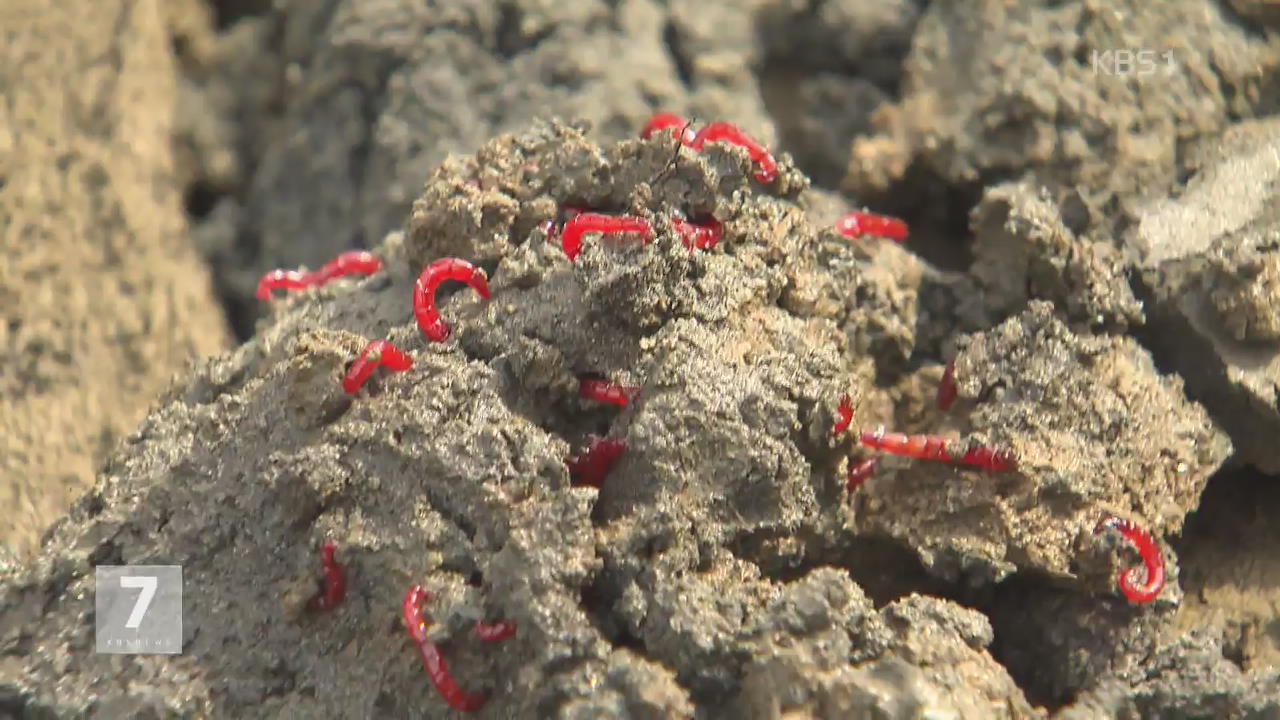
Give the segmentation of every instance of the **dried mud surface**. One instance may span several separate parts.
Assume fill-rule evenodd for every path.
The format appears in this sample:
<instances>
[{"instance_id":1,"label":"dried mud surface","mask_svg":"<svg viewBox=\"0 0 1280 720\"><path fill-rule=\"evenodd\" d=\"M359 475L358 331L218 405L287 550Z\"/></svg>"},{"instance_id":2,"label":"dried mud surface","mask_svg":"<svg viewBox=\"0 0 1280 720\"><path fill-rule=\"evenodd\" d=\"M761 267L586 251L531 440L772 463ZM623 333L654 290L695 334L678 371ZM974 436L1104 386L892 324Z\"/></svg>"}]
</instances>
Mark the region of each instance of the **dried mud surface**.
<instances>
[{"instance_id":1,"label":"dried mud surface","mask_svg":"<svg viewBox=\"0 0 1280 720\"><path fill-rule=\"evenodd\" d=\"M180 32L185 94L216 111L178 121L175 142L196 234L246 344L204 362L164 394L29 563L0 574L0 710L27 717L431 717L447 715L399 622L401 596L415 582L431 589L432 632L463 686L489 693L485 717L1274 717L1280 713L1280 633L1273 434L1277 405L1275 124L1280 41L1264 29L1268 3L1026 2L752 4L443 2L428 13L409 2L222 4L219 36ZM185 579L184 653L176 657L92 654L94 564L181 563ZM891 457L856 491L845 488L845 470L868 452L830 431L846 394L859 428L946 435L952 454L981 443L1013 450L1018 468L1001 474ZM779 179L761 186L745 153L715 145L698 155L664 136L633 138L655 108L735 120L780 152ZM256 308L245 302L266 267L317 263L350 246L371 245L387 269ZM439 302L453 335L438 345L421 339L408 299L420 269L445 255L473 260L489 274L492 300L448 285ZM1114 580L1138 558L1118 537L1093 531L1110 514L1150 529L1165 559L1169 582L1151 605L1128 605ZM570 263L551 230L573 206L644 216L656 230L653 242L593 237ZM841 238L832 220L870 200L913 221L909 245ZM337 382L366 341L384 338L411 352L412 370L376 376L354 399ZM1091 50L1143 42L1179 60L1152 77L1106 78L1089 66ZM574 486L565 463L593 434L626 441L627 450L600 489ZM318 587L317 548L331 536L350 575L345 604L328 615L304 609ZM576 383L588 373L640 388L625 409L581 400ZM672 219L721 220L725 240L707 252L681 246ZM517 636L492 647L470 633L477 618L516 620ZM959 399L944 413L933 401L945 364L953 363Z\"/></svg>"},{"instance_id":2,"label":"dried mud surface","mask_svg":"<svg viewBox=\"0 0 1280 720\"><path fill-rule=\"evenodd\" d=\"M6 99L0 110L0 374L0 567L34 552L40 533L91 485L99 467L177 373L184 372L189 360L222 351L231 339L205 268L189 240L171 144L179 79L169 46L170 28L192 10L186 3L80 3L51 10L50 3L14 0L0 7L0 25L7 30L0 46L0 86Z\"/></svg>"}]
</instances>

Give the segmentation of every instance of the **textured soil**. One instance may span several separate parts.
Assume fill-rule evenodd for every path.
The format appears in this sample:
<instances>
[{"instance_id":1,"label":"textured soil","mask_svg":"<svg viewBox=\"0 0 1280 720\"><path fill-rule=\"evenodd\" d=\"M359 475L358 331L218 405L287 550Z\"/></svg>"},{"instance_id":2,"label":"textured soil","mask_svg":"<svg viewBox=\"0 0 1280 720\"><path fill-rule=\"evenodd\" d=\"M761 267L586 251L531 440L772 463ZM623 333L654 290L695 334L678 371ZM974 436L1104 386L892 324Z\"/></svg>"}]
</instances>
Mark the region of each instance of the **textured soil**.
<instances>
[{"instance_id":1,"label":"textured soil","mask_svg":"<svg viewBox=\"0 0 1280 720\"><path fill-rule=\"evenodd\" d=\"M1280 714L1280 574L1277 542L1280 388L1280 125L1266 118L1280 103L1272 2L821 2L544 3L522 0L284 2L218 4L203 27L198 9L166 20L169 119L151 128L176 225L141 219L128 237L188 258L199 248L242 346L202 361L165 391L136 391L153 409L110 453L93 486L47 533L37 555L0 572L0 710L21 717L431 717L448 715L400 624L400 599L413 583L430 589L431 632L463 686L489 694L483 717L1274 717ZM93 566L128 563L182 564L185 583L183 655L119 656L93 654ZM888 456L865 484L846 488L847 467L869 456L856 429L943 434L953 455L980 445L1010 449L1018 466L1003 474ZM778 153L779 178L760 184L746 152L714 143L698 154L664 134L642 141L636 131L656 109L736 122ZM370 247L385 271L262 304L251 296L263 270L321 263L348 247ZM420 335L409 300L419 271L440 257L463 257L486 270L493 298L450 284L438 297L451 337L433 344ZM1094 530L1108 515L1132 519L1155 537L1169 580L1152 604L1130 605L1115 580L1139 558L1119 536ZM591 236L572 262L554 234L570 206L641 216L655 228L653 240ZM353 398L337 382L363 345L386 338L413 356L407 373L379 373ZM911 220L908 244L840 237L832 221L866 202ZM627 444L601 488L578 486L566 465L595 435ZM344 604L329 614L306 609L319 586L318 547L333 538L350 581ZM1125 47L1168 53L1158 71L1124 77L1098 70L1092 52ZM579 398L578 379L593 374L639 389L623 409ZM709 251L683 247L673 220L721 221L725 238ZM182 317L181 330L145 323L149 337L221 339L221 318ZM472 624L501 617L517 622L518 633L498 646L477 641ZM958 400L939 411L934 395L948 363L954 367ZM842 396L853 404L855 433L832 434ZM126 17L160 17L141 1L106 3ZM106 263L113 283L140 269L118 258ZM188 233L174 187L185 187ZM67 372L96 362L72 353Z\"/></svg>"},{"instance_id":2,"label":"textured soil","mask_svg":"<svg viewBox=\"0 0 1280 720\"><path fill-rule=\"evenodd\" d=\"M40 533L91 485L102 461L138 423L157 396L191 359L222 351L231 339L210 283L209 271L191 244L172 147L179 82L170 48L170 25L189 21L194 10L185 3L170 3L163 14L158 3L75 3L76 9L30 0L11 0L0 7L0 83L5 99L0 111L0 359L0 567L34 551Z\"/></svg>"}]
</instances>

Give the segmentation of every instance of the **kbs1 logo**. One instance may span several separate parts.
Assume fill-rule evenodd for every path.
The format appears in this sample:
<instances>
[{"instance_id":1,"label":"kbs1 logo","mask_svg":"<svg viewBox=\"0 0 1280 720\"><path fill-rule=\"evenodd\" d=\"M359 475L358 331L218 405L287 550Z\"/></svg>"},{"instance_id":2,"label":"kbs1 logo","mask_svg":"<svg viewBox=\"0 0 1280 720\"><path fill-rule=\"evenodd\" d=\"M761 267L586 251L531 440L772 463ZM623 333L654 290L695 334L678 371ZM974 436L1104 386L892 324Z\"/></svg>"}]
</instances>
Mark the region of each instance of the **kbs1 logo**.
<instances>
[{"instance_id":1,"label":"kbs1 logo","mask_svg":"<svg viewBox=\"0 0 1280 720\"><path fill-rule=\"evenodd\" d=\"M1103 75L1123 78L1152 76L1158 73L1173 74L1177 66L1174 52L1170 50L1161 52L1153 49L1116 49L1102 51L1092 50L1091 64L1094 75Z\"/></svg>"}]
</instances>

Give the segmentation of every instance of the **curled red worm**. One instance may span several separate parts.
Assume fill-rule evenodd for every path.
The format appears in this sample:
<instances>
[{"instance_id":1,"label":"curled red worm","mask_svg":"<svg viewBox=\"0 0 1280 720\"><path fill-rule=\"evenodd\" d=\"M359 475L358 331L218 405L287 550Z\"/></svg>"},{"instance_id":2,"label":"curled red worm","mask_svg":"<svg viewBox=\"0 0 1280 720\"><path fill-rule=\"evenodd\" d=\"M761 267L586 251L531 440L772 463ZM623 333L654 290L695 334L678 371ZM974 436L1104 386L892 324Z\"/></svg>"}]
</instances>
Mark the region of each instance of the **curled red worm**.
<instances>
[{"instance_id":1,"label":"curled red worm","mask_svg":"<svg viewBox=\"0 0 1280 720\"><path fill-rule=\"evenodd\" d=\"M444 258L435 261L422 271L415 284L412 303L417 323L426 338L434 342L442 342L449 337L450 331L437 310L435 299L436 291L443 282L452 281L465 283L477 292L483 299L490 300L490 292L484 271L467 261L455 258Z\"/></svg>"},{"instance_id":2,"label":"curled red worm","mask_svg":"<svg viewBox=\"0 0 1280 720\"><path fill-rule=\"evenodd\" d=\"M601 488L604 480L628 447L623 439L606 439L592 435L586 452L580 455L570 457L566 461L571 477L571 484L576 487L587 486Z\"/></svg>"},{"instance_id":3,"label":"curled red worm","mask_svg":"<svg viewBox=\"0 0 1280 720\"><path fill-rule=\"evenodd\" d=\"M510 620L504 620L494 623L486 623L482 621L476 621L474 628L475 635L482 641L487 642L497 642L505 640L515 635L517 630L517 626L515 622Z\"/></svg>"},{"instance_id":4,"label":"curled red worm","mask_svg":"<svg viewBox=\"0 0 1280 720\"><path fill-rule=\"evenodd\" d=\"M350 395L354 395L360 390L377 367L381 366L393 372L402 372L411 368L413 364L412 358L389 342L384 340L378 340L369 343L352 364L342 381L343 390Z\"/></svg>"},{"instance_id":5,"label":"curled red worm","mask_svg":"<svg viewBox=\"0 0 1280 720\"><path fill-rule=\"evenodd\" d=\"M407 590L402 603L402 614L406 629L417 647L425 670L442 698L452 707L460 711L467 712L477 711L486 703L486 695L479 693L468 693L460 687L450 672L447 663L436 645L429 640L427 635L428 623L424 618L421 609L422 604L431 597L429 592L417 584Z\"/></svg>"},{"instance_id":6,"label":"curled red worm","mask_svg":"<svg viewBox=\"0 0 1280 720\"><path fill-rule=\"evenodd\" d=\"M904 221L892 217L865 212L856 211L848 214L841 218L836 224L836 230L846 237L855 239L867 235L884 238L898 242L905 242L908 236L908 227Z\"/></svg>"},{"instance_id":7,"label":"curled red worm","mask_svg":"<svg viewBox=\"0 0 1280 720\"><path fill-rule=\"evenodd\" d=\"M695 137L695 133L686 119L676 114L668 112L659 112L651 117L641 131L641 138L647 139L656 133L666 131L674 135L679 132L682 145L691 146Z\"/></svg>"},{"instance_id":8,"label":"curled red worm","mask_svg":"<svg viewBox=\"0 0 1280 720\"><path fill-rule=\"evenodd\" d=\"M597 233L605 235L626 234L639 234L643 244L653 241L654 233L651 224L643 218L635 216L613 216L590 212L584 212L576 215L567 221L561 234L561 241L563 250L570 261L575 261L581 251L583 237L589 233Z\"/></svg>"},{"instance_id":9,"label":"curled red worm","mask_svg":"<svg viewBox=\"0 0 1280 720\"><path fill-rule=\"evenodd\" d=\"M762 183L772 182L777 176L777 163L770 152L738 127L728 122L713 122L701 129L695 136L689 146L700 153L708 142L722 142L744 148L757 168L755 178Z\"/></svg>"},{"instance_id":10,"label":"curled red worm","mask_svg":"<svg viewBox=\"0 0 1280 720\"><path fill-rule=\"evenodd\" d=\"M348 251L339 255L314 272L306 272L294 270L274 270L267 273L259 280L255 296L260 300L270 300L274 290L296 291L323 285L335 279L351 274L370 275L379 272L382 268L382 261L368 251Z\"/></svg>"},{"instance_id":11,"label":"curled red worm","mask_svg":"<svg viewBox=\"0 0 1280 720\"><path fill-rule=\"evenodd\" d=\"M877 455L857 463L850 461L847 472L846 481L846 487L851 492L855 490L874 474L878 467L879 461L879 456Z\"/></svg>"},{"instance_id":12,"label":"curled red worm","mask_svg":"<svg viewBox=\"0 0 1280 720\"><path fill-rule=\"evenodd\" d=\"M954 379L954 360L947 363L936 394L936 403L939 410L944 411L948 410L957 398L958 392Z\"/></svg>"},{"instance_id":13,"label":"curled red worm","mask_svg":"<svg viewBox=\"0 0 1280 720\"><path fill-rule=\"evenodd\" d=\"M1115 530L1128 540L1137 550L1142 559L1145 570L1144 582L1139 582L1137 568L1129 568L1121 571L1117 577L1117 584L1130 603L1139 604L1149 603L1155 600L1165 584L1165 572L1163 556L1157 544L1149 534L1131 521L1112 516L1101 521L1094 529L1094 534L1098 534L1106 530Z\"/></svg>"},{"instance_id":14,"label":"curled red worm","mask_svg":"<svg viewBox=\"0 0 1280 720\"><path fill-rule=\"evenodd\" d=\"M961 457L955 458L947 451L948 438L935 435L907 435L899 433L886 433L884 427L874 431L861 431L860 441L864 446L892 454L918 459L946 462L971 466L992 472L1004 472L1016 469L1016 462L1011 451L983 446L970 447Z\"/></svg>"},{"instance_id":15,"label":"curled red worm","mask_svg":"<svg viewBox=\"0 0 1280 720\"><path fill-rule=\"evenodd\" d=\"M625 386L599 378L587 376L579 378L579 393L581 398L626 407L631 398L638 392L638 388L634 386Z\"/></svg>"},{"instance_id":16,"label":"curled red worm","mask_svg":"<svg viewBox=\"0 0 1280 720\"><path fill-rule=\"evenodd\" d=\"M345 598L346 586L345 571L342 565L336 561L336 545L332 539L326 539L321 550L321 560L324 576L324 584L322 592L310 601L309 607L314 610L323 611L334 610Z\"/></svg>"},{"instance_id":17,"label":"curled red worm","mask_svg":"<svg viewBox=\"0 0 1280 720\"><path fill-rule=\"evenodd\" d=\"M702 250L709 250L715 247L721 240L723 236L723 227L721 223L713 218L701 223L697 223L673 217L672 222L683 243L686 248Z\"/></svg>"},{"instance_id":18,"label":"curled red worm","mask_svg":"<svg viewBox=\"0 0 1280 720\"><path fill-rule=\"evenodd\" d=\"M853 419L853 410L850 397L846 394L841 399L838 409L838 418L833 429L833 436L837 437L849 428Z\"/></svg>"}]
</instances>

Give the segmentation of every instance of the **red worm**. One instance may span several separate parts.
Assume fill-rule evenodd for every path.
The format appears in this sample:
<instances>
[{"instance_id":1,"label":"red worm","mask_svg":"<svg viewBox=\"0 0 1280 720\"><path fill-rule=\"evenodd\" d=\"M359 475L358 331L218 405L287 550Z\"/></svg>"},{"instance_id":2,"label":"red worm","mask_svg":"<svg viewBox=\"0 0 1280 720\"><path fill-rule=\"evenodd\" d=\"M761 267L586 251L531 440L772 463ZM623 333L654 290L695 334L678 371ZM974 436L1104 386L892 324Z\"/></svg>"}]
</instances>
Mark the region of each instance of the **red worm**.
<instances>
[{"instance_id":1,"label":"red worm","mask_svg":"<svg viewBox=\"0 0 1280 720\"><path fill-rule=\"evenodd\" d=\"M694 150L701 152L707 142L723 142L745 148L757 168L755 176L760 183L771 183L777 176L777 163L769 151L735 125L727 122L712 122L697 133L690 145Z\"/></svg>"},{"instance_id":2,"label":"red worm","mask_svg":"<svg viewBox=\"0 0 1280 720\"><path fill-rule=\"evenodd\" d=\"M321 559L324 576L324 585L322 593L311 600L310 606L313 610L326 611L336 608L345 598L346 586L345 569L336 560L336 545L332 539L327 539L321 548Z\"/></svg>"},{"instance_id":3,"label":"red worm","mask_svg":"<svg viewBox=\"0 0 1280 720\"><path fill-rule=\"evenodd\" d=\"M368 251L349 251L341 254L314 272L275 270L268 272L260 279L256 293L257 299L265 301L270 299L273 291L280 289L294 291L323 285L335 279L351 274L370 275L379 272L382 268L382 261Z\"/></svg>"},{"instance_id":4,"label":"red worm","mask_svg":"<svg viewBox=\"0 0 1280 720\"><path fill-rule=\"evenodd\" d=\"M474 627L474 631L477 637L484 642L497 642L505 640L515 635L517 630L517 626L515 622L510 620L504 620L494 623L486 623L482 621L477 621Z\"/></svg>"},{"instance_id":5,"label":"red worm","mask_svg":"<svg viewBox=\"0 0 1280 720\"><path fill-rule=\"evenodd\" d=\"M1093 534L1098 534L1108 529L1117 531L1135 546L1141 557L1145 568L1145 582L1138 581L1136 568L1129 568L1121 571L1117 577L1117 583L1122 592L1131 603L1138 604L1150 603L1158 596L1165 583L1165 571L1162 553L1150 534L1130 521L1113 516L1105 519L1096 526Z\"/></svg>"},{"instance_id":6,"label":"red worm","mask_svg":"<svg viewBox=\"0 0 1280 720\"><path fill-rule=\"evenodd\" d=\"M858 211L847 214L836 223L836 230L846 237L855 239L867 235L879 237L899 242L905 242L908 236L908 227L905 222L899 219L887 216Z\"/></svg>"},{"instance_id":7,"label":"red worm","mask_svg":"<svg viewBox=\"0 0 1280 720\"><path fill-rule=\"evenodd\" d=\"M382 270L382 262L370 252L364 251L349 251L341 254L323 266L312 275L313 284L319 285L344 276L353 274L364 275L372 275Z\"/></svg>"},{"instance_id":8,"label":"red worm","mask_svg":"<svg viewBox=\"0 0 1280 720\"><path fill-rule=\"evenodd\" d=\"M713 218L701 223L696 223L686 220L673 218L672 221L676 231L680 234L682 241L686 248L704 250L709 250L715 247L721 240L723 236L723 227L720 222Z\"/></svg>"},{"instance_id":9,"label":"red worm","mask_svg":"<svg viewBox=\"0 0 1280 720\"><path fill-rule=\"evenodd\" d=\"M687 146L691 146L695 138L695 134L687 120L681 116L668 112L659 112L651 117L642 130L641 138L647 139L657 132L667 131L673 134L680 133L680 141Z\"/></svg>"},{"instance_id":10,"label":"red worm","mask_svg":"<svg viewBox=\"0 0 1280 720\"><path fill-rule=\"evenodd\" d=\"M402 372L411 368L413 363L412 358L389 342L384 340L378 340L369 343L349 369L342 382L343 390L350 395L354 395L360 390L377 367L381 366L393 372Z\"/></svg>"},{"instance_id":11,"label":"red worm","mask_svg":"<svg viewBox=\"0 0 1280 720\"><path fill-rule=\"evenodd\" d=\"M849 428L853 419L853 410L849 396L846 394L841 399L838 409L838 419L833 428L833 436L837 437Z\"/></svg>"},{"instance_id":12,"label":"red worm","mask_svg":"<svg viewBox=\"0 0 1280 720\"><path fill-rule=\"evenodd\" d=\"M847 489L851 492L855 490L863 484L867 479L873 475L878 468L879 460L879 456L877 455L856 464L850 461L847 473Z\"/></svg>"},{"instance_id":13,"label":"red worm","mask_svg":"<svg viewBox=\"0 0 1280 720\"><path fill-rule=\"evenodd\" d=\"M638 390L636 386L625 386L602 379L593 377L580 377L579 382L579 393L581 398L625 407Z\"/></svg>"},{"instance_id":14,"label":"red worm","mask_svg":"<svg viewBox=\"0 0 1280 720\"><path fill-rule=\"evenodd\" d=\"M402 614L407 631L417 647L424 667L441 697L454 709L465 712L477 711L485 704L486 696L480 693L467 693L457 683L450 672L447 663L436 645L427 639L427 621L422 617L421 607L424 601L430 598L430 593L418 585L414 585L407 591L402 604Z\"/></svg>"},{"instance_id":15,"label":"red worm","mask_svg":"<svg viewBox=\"0 0 1280 720\"><path fill-rule=\"evenodd\" d=\"M571 477L571 484L576 487L587 486L600 488L604 480L626 449L626 442L621 439L606 439L592 435L586 452L581 455L571 457L566 460Z\"/></svg>"},{"instance_id":16,"label":"red worm","mask_svg":"<svg viewBox=\"0 0 1280 720\"><path fill-rule=\"evenodd\" d=\"M968 449L962 457L954 462L979 468L992 472L1006 472L1016 469L1016 461L1011 451L1007 449L984 446L976 446Z\"/></svg>"},{"instance_id":17,"label":"red worm","mask_svg":"<svg viewBox=\"0 0 1280 720\"><path fill-rule=\"evenodd\" d=\"M635 216L613 216L590 212L584 212L576 215L567 221L561 234L562 248L570 261L575 261L581 251L583 237L589 233L597 233L606 235L639 233L644 244L653 240L654 234L651 224L643 218Z\"/></svg>"},{"instance_id":18,"label":"red worm","mask_svg":"<svg viewBox=\"0 0 1280 720\"><path fill-rule=\"evenodd\" d=\"M426 339L435 342L443 342L450 335L450 330L441 317L436 307L435 298L436 291L443 282L450 281L462 282L474 289L481 297L487 300L491 297L485 272L467 261L455 258L444 258L435 261L422 271L415 284L413 295L413 309L418 324Z\"/></svg>"},{"instance_id":19,"label":"red worm","mask_svg":"<svg viewBox=\"0 0 1280 720\"><path fill-rule=\"evenodd\" d=\"M430 592L419 585L412 585L405 594L402 604L402 616L407 630L410 636L417 645L428 641L428 624L421 612L422 605L432 597Z\"/></svg>"},{"instance_id":20,"label":"red worm","mask_svg":"<svg viewBox=\"0 0 1280 720\"><path fill-rule=\"evenodd\" d=\"M274 270L265 274L259 281L256 292L257 300L266 301L271 299L273 290L281 289L291 291L303 290L311 286L308 274L294 270Z\"/></svg>"},{"instance_id":21,"label":"red worm","mask_svg":"<svg viewBox=\"0 0 1280 720\"><path fill-rule=\"evenodd\" d=\"M954 379L954 360L947 364L939 385L937 390L936 399L936 403L939 410L944 411L948 410L957 398L958 392Z\"/></svg>"},{"instance_id":22,"label":"red worm","mask_svg":"<svg viewBox=\"0 0 1280 720\"><path fill-rule=\"evenodd\" d=\"M958 459L952 457L947 450L947 438L935 435L907 435L899 433L887 433L882 427L875 431L861 431L860 441L864 446L892 454L918 459L947 462L972 466L992 472L1002 472L1015 469L1016 464L1011 451L983 446L971 447Z\"/></svg>"}]
</instances>

